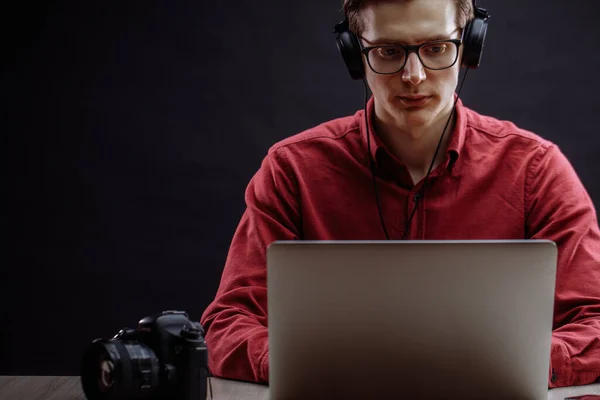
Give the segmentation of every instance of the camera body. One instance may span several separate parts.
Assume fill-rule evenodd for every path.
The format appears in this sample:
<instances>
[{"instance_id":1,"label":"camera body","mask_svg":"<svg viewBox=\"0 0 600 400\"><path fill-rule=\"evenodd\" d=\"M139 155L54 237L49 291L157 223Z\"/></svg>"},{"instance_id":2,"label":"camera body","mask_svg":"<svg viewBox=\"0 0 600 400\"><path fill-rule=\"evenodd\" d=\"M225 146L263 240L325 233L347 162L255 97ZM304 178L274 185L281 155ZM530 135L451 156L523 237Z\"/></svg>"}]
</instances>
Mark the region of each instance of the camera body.
<instances>
[{"instance_id":1,"label":"camera body","mask_svg":"<svg viewBox=\"0 0 600 400\"><path fill-rule=\"evenodd\" d=\"M95 339L84 352L81 368L81 379L83 390L88 400L142 399L205 400L207 395L208 365L208 353L202 326L198 323L190 320L187 313L183 311L165 311L142 318L135 329L122 328L112 339Z\"/></svg>"}]
</instances>

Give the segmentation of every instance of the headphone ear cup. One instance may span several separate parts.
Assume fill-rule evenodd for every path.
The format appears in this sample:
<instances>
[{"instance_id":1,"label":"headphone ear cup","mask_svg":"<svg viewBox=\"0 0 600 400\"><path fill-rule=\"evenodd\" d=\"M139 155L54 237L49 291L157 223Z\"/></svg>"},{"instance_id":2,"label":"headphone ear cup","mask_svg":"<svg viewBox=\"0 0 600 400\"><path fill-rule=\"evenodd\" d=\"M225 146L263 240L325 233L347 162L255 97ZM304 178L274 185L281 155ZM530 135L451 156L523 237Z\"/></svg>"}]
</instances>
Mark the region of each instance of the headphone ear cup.
<instances>
[{"instance_id":1,"label":"headphone ear cup","mask_svg":"<svg viewBox=\"0 0 600 400\"><path fill-rule=\"evenodd\" d=\"M355 34L348 30L343 30L338 33L336 39L337 46L349 71L350 75L353 80L359 80L364 78L364 65L362 59L362 54L360 50L360 45Z\"/></svg>"},{"instance_id":2,"label":"headphone ear cup","mask_svg":"<svg viewBox=\"0 0 600 400\"><path fill-rule=\"evenodd\" d=\"M463 66L474 69L479 67L481 61L488 24L487 15L483 10L484 16L479 15L482 10L477 10L475 18L466 25L465 29L462 62Z\"/></svg>"}]
</instances>

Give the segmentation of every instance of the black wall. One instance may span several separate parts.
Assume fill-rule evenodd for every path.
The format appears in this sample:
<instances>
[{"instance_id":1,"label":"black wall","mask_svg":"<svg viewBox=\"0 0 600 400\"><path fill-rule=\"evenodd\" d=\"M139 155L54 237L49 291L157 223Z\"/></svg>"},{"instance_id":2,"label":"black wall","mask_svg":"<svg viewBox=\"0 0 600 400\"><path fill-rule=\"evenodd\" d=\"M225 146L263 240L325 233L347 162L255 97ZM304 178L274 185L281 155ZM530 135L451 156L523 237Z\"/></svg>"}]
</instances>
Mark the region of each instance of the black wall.
<instances>
[{"instance_id":1,"label":"black wall","mask_svg":"<svg viewBox=\"0 0 600 400\"><path fill-rule=\"evenodd\" d=\"M81 349L96 336L109 337L125 326L133 327L142 316L164 309L185 309L196 320L214 296L232 235L243 210L243 191L271 143L329 119L353 113L363 106L363 83L350 80L335 46L332 27L341 17L341 0L284 2L182 1L54 2L13 4L2 10L1 132L5 176L3 190L4 250L1 254L0 374L77 375ZM599 2L592 0L487 0L478 2L489 9L492 17L481 69L469 72L462 93L463 102L477 111L510 120L559 144L575 166L598 208L600 204L600 135L598 128L600 52Z\"/></svg>"}]
</instances>

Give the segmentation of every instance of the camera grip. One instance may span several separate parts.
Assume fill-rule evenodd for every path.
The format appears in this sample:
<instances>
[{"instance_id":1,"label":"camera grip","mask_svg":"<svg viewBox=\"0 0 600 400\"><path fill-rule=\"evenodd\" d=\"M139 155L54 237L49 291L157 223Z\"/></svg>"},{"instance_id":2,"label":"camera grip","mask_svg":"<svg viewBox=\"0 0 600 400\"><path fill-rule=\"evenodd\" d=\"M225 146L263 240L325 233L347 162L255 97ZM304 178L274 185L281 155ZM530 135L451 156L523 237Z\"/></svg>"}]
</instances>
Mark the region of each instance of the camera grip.
<instances>
[{"instance_id":1,"label":"camera grip","mask_svg":"<svg viewBox=\"0 0 600 400\"><path fill-rule=\"evenodd\" d=\"M180 372L182 381L181 384L183 388L183 400L206 400L207 396L208 368L208 355L206 345L198 343L198 346L191 346L187 348L187 357L185 357L186 363Z\"/></svg>"}]
</instances>

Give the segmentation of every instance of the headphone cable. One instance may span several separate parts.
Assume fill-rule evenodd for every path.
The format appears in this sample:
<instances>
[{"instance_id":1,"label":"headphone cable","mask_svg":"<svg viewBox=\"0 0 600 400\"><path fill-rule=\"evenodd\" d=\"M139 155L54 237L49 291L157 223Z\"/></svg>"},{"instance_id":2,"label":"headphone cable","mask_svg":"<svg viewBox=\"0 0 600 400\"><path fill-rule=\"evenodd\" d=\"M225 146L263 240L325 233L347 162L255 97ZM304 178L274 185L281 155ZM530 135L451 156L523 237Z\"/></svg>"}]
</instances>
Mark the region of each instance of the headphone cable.
<instances>
[{"instance_id":1,"label":"headphone cable","mask_svg":"<svg viewBox=\"0 0 600 400\"><path fill-rule=\"evenodd\" d=\"M468 70L467 68L460 83L458 92L454 102L453 107L439 140L427 173L423 181L421 188L417 194L420 196L415 199L415 204L409 217L405 224L402 240L404 240L409 232L410 224L418 207L419 202L424 198L427 183L438 153L449 123L455 111L457 102L459 98ZM371 151L371 145L369 123L367 116L368 85L365 77L363 81L365 88L365 104L364 111L367 139L367 143L368 157L375 197L381 225L387 240L390 240L385 224L379 197Z\"/></svg>"},{"instance_id":2,"label":"headphone cable","mask_svg":"<svg viewBox=\"0 0 600 400\"><path fill-rule=\"evenodd\" d=\"M367 141L368 158L371 174L375 197L381 225L387 240L390 239L386 228L382 213L382 209L380 203L377 186L374 168L371 151L371 142L370 137L369 122L367 116L368 89L366 77L363 81L365 88L365 103L364 112L366 129Z\"/></svg>"}]
</instances>

